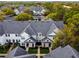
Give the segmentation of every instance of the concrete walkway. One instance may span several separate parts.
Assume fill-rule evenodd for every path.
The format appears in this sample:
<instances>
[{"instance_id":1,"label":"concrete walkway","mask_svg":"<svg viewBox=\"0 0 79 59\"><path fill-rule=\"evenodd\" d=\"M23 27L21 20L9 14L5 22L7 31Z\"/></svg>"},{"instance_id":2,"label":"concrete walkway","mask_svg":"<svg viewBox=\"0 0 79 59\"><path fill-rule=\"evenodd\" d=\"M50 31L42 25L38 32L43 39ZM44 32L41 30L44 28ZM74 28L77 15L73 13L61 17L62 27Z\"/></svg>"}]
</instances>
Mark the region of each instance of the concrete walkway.
<instances>
[{"instance_id":1,"label":"concrete walkway","mask_svg":"<svg viewBox=\"0 0 79 59\"><path fill-rule=\"evenodd\" d=\"M0 54L0 56L6 56L8 54Z\"/></svg>"},{"instance_id":2,"label":"concrete walkway","mask_svg":"<svg viewBox=\"0 0 79 59\"><path fill-rule=\"evenodd\" d=\"M40 58L40 46L38 46L37 56L38 55L37 57Z\"/></svg>"},{"instance_id":3,"label":"concrete walkway","mask_svg":"<svg viewBox=\"0 0 79 59\"><path fill-rule=\"evenodd\" d=\"M14 45L13 43L7 53L9 53L12 49L14 46Z\"/></svg>"},{"instance_id":4,"label":"concrete walkway","mask_svg":"<svg viewBox=\"0 0 79 59\"><path fill-rule=\"evenodd\" d=\"M29 51L29 47L28 48L27 46L26 51Z\"/></svg>"},{"instance_id":5,"label":"concrete walkway","mask_svg":"<svg viewBox=\"0 0 79 59\"><path fill-rule=\"evenodd\" d=\"M49 47L49 52L53 51L52 50L52 47Z\"/></svg>"}]
</instances>

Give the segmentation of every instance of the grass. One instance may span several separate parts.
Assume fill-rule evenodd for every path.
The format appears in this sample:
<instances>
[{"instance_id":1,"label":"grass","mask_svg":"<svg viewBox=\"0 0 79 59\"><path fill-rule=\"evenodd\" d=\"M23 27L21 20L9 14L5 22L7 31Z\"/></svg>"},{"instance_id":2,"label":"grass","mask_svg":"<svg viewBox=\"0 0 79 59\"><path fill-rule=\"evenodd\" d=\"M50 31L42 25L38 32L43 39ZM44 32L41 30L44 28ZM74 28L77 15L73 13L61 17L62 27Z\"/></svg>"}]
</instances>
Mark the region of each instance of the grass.
<instances>
[{"instance_id":1,"label":"grass","mask_svg":"<svg viewBox=\"0 0 79 59\"><path fill-rule=\"evenodd\" d=\"M37 52L37 48L29 48L29 51L27 51L31 54L36 54Z\"/></svg>"},{"instance_id":2,"label":"grass","mask_svg":"<svg viewBox=\"0 0 79 59\"><path fill-rule=\"evenodd\" d=\"M10 46L6 45L7 46L0 46L0 53L4 53L2 54L7 53L8 49L9 51Z\"/></svg>"},{"instance_id":3,"label":"grass","mask_svg":"<svg viewBox=\"0 0 79 59\"><path fill-rule=\"evenodd\" d=\"M49 48L40 48L40 53L43 54L49 53Z\"/></svg>"},{"instance_id":4,"label":"grass","mask_svg":"<svg viewBox=\"0 0 79 59\"><path fill-rule=\"evenodd\" d=\"M40 56L40 58L43 58L43 56Z\"/></svg>"}]
</instances>

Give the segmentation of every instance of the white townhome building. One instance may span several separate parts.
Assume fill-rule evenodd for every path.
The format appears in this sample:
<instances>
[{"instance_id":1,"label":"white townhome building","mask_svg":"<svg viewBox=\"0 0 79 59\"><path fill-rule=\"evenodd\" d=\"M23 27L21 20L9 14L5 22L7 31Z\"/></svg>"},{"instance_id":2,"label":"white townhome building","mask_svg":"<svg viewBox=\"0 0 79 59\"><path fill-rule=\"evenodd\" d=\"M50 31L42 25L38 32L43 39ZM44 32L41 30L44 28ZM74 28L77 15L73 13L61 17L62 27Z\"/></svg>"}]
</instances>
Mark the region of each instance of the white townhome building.
<instances>
[{"instance_id":1,"label":"white townhome building","mask_svg":"<svg viewBox=\"0 0 79 59\"><path fill-rule=\"evenodd\" d=\"M64 25L62 21L3 21L5 22L0 22L0 44L3 45L7 43L17 43L17 42L21 45L19 46L30 47L35 47L39 45L42 47L50 47L51 45L51 41L52 43L53 38L56 34L57 31L63 28Z\"/></svg>"},{"instance_id":2,"label":"white townhome building","mask_svg":"<svg viewBox=\"0 0 79 59\"><path fill-rule=\"evenodd\" d=\"M50 47L53 40L53 38L59 30L63 28L64 26L63 21L51 21L53 20L49 21L44 21L43 15L45 11L43 7L38 6L34 7L34 6L30 8L30 10L33 14L35 20L33 21L8 21L0 22L0 44L3 45L10 43L18 43L21 45L19 46L30 47L36 47L40 45L42 47Z\"/></svg>"}]
</instances>

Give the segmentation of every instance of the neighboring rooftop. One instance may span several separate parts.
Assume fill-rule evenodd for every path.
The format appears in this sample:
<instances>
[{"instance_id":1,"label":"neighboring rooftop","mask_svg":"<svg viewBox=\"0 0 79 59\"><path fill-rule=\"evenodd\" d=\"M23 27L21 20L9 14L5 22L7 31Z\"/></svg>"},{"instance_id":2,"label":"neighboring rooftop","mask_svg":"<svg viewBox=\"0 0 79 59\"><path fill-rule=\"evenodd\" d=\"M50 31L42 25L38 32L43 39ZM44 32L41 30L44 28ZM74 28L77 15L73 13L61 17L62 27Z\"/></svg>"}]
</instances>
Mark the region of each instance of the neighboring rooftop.
<instances>
[{"instance_id":1,"label":"neighboring rooftop","mask_svg":"<svg viewBox=\"0 0 79 59\"><path fill-rule=\"evenodd\" d=\"M57 48L46 55L42 57L46 58L78 58L79 56L79 52L78 52L69 45L68 45L64 47L61 47L61 46Z\"/></svg>"},{"instance_id":2,"label":"neighboring rooftop","mask_svg":"<svg viewBox=\"0 0 79 59\"><path fill-rule=\"evenodd\" d=\"M32 54L28 54L28 52L22 48L18 46L19 47L14 48L11 52L10 51L6 57L9 58L36 58L36 55Z\"/></svg>"},{"instance_id":3,"label":"neighboring rooftop","mask_svg":"<svg viewBox=\"0 0 79 59\"><path fill-rule=\"evenodd\" d=\"M6 57L11 58L9 57L14 57L24 55L28 54L24 49L18 46L18 47L15 48L11 51L10 51Z\"/></svg>"}]
</instances>

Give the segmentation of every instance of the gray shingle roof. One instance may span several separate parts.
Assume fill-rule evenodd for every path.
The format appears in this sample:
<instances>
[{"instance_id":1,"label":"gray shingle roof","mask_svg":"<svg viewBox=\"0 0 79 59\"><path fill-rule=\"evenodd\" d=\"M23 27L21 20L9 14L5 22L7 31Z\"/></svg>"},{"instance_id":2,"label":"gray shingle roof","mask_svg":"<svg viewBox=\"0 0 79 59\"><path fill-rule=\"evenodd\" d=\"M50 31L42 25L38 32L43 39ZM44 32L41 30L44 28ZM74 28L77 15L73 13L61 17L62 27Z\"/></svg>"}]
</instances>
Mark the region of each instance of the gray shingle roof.
<instances>
[{"instance_id":1,"label":"gray shingle roof","mask_svg":"<svg viewBox=\"0 0 79 59\"><path fill-rule=\"evenodd\" d=\"M1 21L0 23L0 35L1 37L4 33L4 31Z\"/></svg>"},{"instance_id":2,"label":"gray shingle roof","mask_svg":"<svg viewBox=\"0 0 79 59\"><path fill-rule=\"evenodd\" d=\"M40 6L31 6L30 10L32 11L34 11L32 10L39 11L41 12L44 8Z\"/></svg>"},{"instance_id":3,"label":"gray shingle roof","mask_svg":"<svg viewBox=\"0 0 79 59\"><path fill-rule=\"evenodd\" d=\"M5 22L0 22L0 35L4 34L5 32L5 34L8 33L12 33L19 34L24 31L25 28L25 32L29 34L30 35L36 35L40 32L43 33L41 34L45 36L50 33L54 30L54 29L58 27L58 28L62 28L63 26L63 22L56 21L58 22L50 21L3 21ZM30 25L27 29L27 27L30 23ZM58 24L57 25L57 23L58 23Z\"/></svg>"},{"instance_id":4,"label":"gray shingle roof","mask_svg":"<svg viewBox=\"0 0 79 59\"><path fill-rule=\"evenodd\" d=\"M44 35L45 36L48 31L49 30L52 23L53 22L45 21L47 22L41 21L36 21L38 22L33 22L31 23L31 27L32 27L35 32L36 30L36 33L40 33L41 31L42 35Z\"/></svg>"},{"instance_id":5,"label":"gray shingle roof","mask_svg":"<svg viewBox=\"0 0 79 59\"><path fill-rule=\"evenodd\" d=\"M3 24L3 28L6 34L7 33L11 33L20 34L25 28L29 23L30 22L24 21L4 21Z\"/></svg>"},{"instance_id":6,"label":"gray shingle roof","mask_svg":"<svg viewBox=\"0 0 79 59\"><path fill-rule=\"evenodd\" d=\"M24 55L28 54L25 50L18 46L18 47L15 48L11 51L10 51L6 57L11 58L9 57L14 57Z\"/></svg>"},{"instance_id":7,"label":"gray shingle roof","mask_svg":"<svg viewBox=\"0 0 79 59\"><path fill-rule=\"evenodd\" d=\"M5 21L12 21L16 19L14 17L6 16L4 20Z\"/></svg>"},{"instance_id":8,"label":"gray shingle roof","mask_svg":"<svg viewBox=\"0 0 79 59\"><path fill-rule=\"evenodd\" d=\"M23 11L24 9L24 5L21 5L18 7L19 11Z\"/></svg>"},{"instance_id":9,"label":"gray shingle roof","mask_svg":"<svg viewBox=\"0 0 79 59\"><path fill-rule=\"evenodd\" d=\"M29 27L24 31L30 35L36 35L36 33L30 25Z\"/></svg>"},{"instance_id":10,"label":"gray shingle roof","mask_svg":"<svg viewBox=\"0 0 79 59\"><path fill-rule=\"evenodd\" d=\"M77 58L79 57L79 53L74 49L70 46L68 45L64 47L59 47L54 50L43 57L46 58L74 58L72 57Z\"/></svg>"},{"instance_id":11,"label":"gray shingle roof","mask_svg":"<svg viewBox=\"0 0 79 59\"><path fill-rule=\"evenodd\" d=\"M60 29L64 28L64 24L63 23L65 22L61 21L54 21L57 27Z\"/></svg>"}]
</instances>

